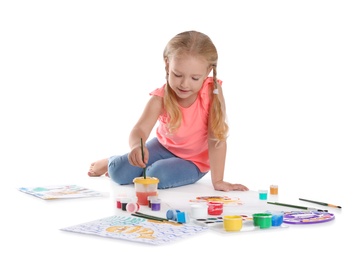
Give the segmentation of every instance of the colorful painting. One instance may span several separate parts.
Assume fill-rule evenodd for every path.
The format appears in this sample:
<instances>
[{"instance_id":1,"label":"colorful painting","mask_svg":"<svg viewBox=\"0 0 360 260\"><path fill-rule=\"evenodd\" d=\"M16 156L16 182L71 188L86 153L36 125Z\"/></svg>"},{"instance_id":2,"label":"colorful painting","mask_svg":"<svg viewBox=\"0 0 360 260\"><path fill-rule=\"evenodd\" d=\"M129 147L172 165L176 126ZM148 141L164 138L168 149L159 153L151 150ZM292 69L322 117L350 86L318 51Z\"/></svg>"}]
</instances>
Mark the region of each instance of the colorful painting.
<instances>
[{"instance_id":1,"label":"colorful painting","mask_svg":"<svg viewBox=\"0 0 360 260\"><path fill-rule=\"evenodd\" d=\"M45 200L60 199L80 198L89 197L99 197L105 195L100 192L79 186L75 185L58 185L54 186L47 186L27 187L23 187L19 188L20 191L34 196Z\"/></svg>"},{"instance_id":2,"label":"colorful painting","mask_svg":"<svg viewBox=\"0 0 360 260\"><path fill-rule=\"evenodd\" d=\"M189 201L192 202L221 202L225 204L226 203L231 203L240 205L243 204L240 199L241 198L234 197L236 198L232 198L227 196L199 196L192 200Z\"/></svg>"},{"instance_id":3,"label":"colorful painting","mask_svg":"<svg viewBox=\"0 0 360 260\"><path fill-rule=\"evenodd\" d=\"M284 223L291 224L313 224L326 222L334 220L335 216L334 214L326 212L312 211L293 211L289 212L285 212L284 215Z\"/></svg>"},{"instance_id":4,"label":"colorful painting","mask_svg":"<svg viewBox=\"0 0 360 260\"><path fill-rule=\"evenodd\" d=\"M200 232L207 230L208 228L197 225L189 224L180 224L176 222L152 220L143 218L125 215L116 215L113 216L61 229L61 230L66 231L86 234L100 236L110 238L126 240L154 245L158 245L170 242L179 239L194 235Z\"/></svg>"}]
</instances>

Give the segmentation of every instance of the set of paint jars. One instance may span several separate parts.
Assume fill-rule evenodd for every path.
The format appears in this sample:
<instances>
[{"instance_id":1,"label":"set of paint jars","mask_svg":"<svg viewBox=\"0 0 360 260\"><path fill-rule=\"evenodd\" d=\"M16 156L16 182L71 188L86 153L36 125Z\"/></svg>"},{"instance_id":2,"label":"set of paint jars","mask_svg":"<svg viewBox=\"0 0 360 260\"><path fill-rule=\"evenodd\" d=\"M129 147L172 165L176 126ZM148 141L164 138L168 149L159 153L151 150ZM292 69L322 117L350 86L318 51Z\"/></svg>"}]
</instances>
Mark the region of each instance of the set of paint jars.
<instances>
[{"instance_id":1,"label":"set of paint jars","mask_svg":"<svg viewBox=\"0 0 360 260\"><path fill-rule=\"evenodd\" d=\"M258 226L261 229L269 228L273 226L281 226L281 225L283 222L283 212L267 212L269 211L262 213L257 213L253 214L253 222L254 226Z\"/></svg>"},{"instance_id":2,"label":"set of paint jars","mask_svg":"<svg viewBox=\"0 0 360 260\"><path fill-rule=\"evenodd\" d=\"M137 199L135 199L127 197L118 197L116 200L116 204L117 208L121 209L124 211L126 211L132 213L139 211L140 207L141 206L137 203Z\"/></svg>"},{"instance_id":3,"label":"set of paint jars","mask_svg":"<svg viewBox=\"0 0 360 260\"><path fill-rule=\"evenodd\" d=\"M263 189L265 190L259 190L258 192L260 201L261 200L267 200L268 198L268 190ZM277 196L278 194L278 185L270 185L270 195Z\"/></svg>"}]
</instances>

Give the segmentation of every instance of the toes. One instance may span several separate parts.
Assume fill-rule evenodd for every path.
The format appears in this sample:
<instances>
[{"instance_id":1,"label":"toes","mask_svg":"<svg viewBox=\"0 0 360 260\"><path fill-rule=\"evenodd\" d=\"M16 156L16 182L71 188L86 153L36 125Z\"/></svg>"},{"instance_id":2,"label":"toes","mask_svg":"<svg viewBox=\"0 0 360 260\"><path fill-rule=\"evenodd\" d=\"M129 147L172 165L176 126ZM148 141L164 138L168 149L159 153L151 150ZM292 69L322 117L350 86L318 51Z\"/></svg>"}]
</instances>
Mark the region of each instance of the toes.
<instances>
[{"instance_id":1,"label":"toes","mask_svg":"<svg viewBox=\"0 0 360 260\"><path fill-rule=\"evenodd\" d=\"M92 177L96 177L97 176L94 172L90 172L89 170L88 175L88 176Z\"/></svg>"}]
</instances>

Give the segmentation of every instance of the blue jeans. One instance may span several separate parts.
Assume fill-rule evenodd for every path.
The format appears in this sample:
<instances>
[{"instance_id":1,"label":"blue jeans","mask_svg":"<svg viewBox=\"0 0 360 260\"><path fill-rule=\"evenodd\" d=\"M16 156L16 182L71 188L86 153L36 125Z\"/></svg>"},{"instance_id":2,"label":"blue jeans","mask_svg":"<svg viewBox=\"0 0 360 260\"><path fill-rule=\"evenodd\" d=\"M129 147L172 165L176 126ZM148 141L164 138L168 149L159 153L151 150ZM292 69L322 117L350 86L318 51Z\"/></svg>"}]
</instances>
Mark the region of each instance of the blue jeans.
<instances>
[{"instance_id":1,"label":"blue jeans","mask_svg":"<svg viewBox=\"0 0 360 260\"><path fill-rule=\"evenodd\" d=\"M208 172L202 173L195 164L190 161L185 160L178 157L173 154L160 144L156 137L146 143L146 146L149 151L149 158L146 171L146 176L155 177L159 179L158 189L166 189L195 183L203 177ZM143 172L143 168L136 167L131 165L128 160L128 153L120 156L113 156L109 158L108 169L108 174L113 181L121 185L132 184L134 178L142 176Z\"/></svg>"}]
</instances>

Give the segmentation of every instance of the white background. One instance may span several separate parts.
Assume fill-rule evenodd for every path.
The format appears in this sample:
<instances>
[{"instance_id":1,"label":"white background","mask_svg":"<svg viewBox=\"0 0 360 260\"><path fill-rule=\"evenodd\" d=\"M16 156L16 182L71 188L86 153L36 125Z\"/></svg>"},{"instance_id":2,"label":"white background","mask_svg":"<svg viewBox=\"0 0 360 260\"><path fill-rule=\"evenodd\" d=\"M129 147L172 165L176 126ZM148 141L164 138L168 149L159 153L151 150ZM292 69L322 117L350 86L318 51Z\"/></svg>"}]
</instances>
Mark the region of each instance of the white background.
<instances>
[{"instance_id":1,"label":"white background","mask_svg":"<svg viewBox=\"0 0 360 260\"><path fill-rule=\"evenodd\" d=\"M230 240L215 255L228 254L242 256L292 256L296 253L285 254L272 246L287 243L291 252L308 250L307 246L299 246L299 241L310 241L316 256L340 256L345 249L350 250L351 241L345 242L343 235L354 227L348 224L356 218L356 191L355 178L359 175L360 137L359 74L360 70L359 5L356 1L146 1L16 1L0 2L0 105L1 125L0 136L1 184L2 217L10 229L1 235L5 242L10 236L8 248L13 257L41 255L35 248L46 248L43 243L55 243L51 248L59 259L71 255L70 250L76 257L103 256L121 257L123 247L131 249L133 244L67 235L65 239L74 249L58 243L65 235L57 232L45 235L26 228L42 225L43 203L38 212L27 204L28 197L19 195L15 188L20 186L71 183L95 185L87 176L88 167L92 161L115 154L128 152L127 137L149 97L148 93L164 83L165 75L162 52L168 40L180 31L199 30L209 35L217 47L219 55L218 77L223 80L230 130L225 180L245 184L252 190L267 188L272 183L278 184L282 192L324 201L344 206L340 221L326 230L284 233ZM212 235L204 235L200 238L157 249L155 257L172 257L187 248L202 248L205 254L214 255L211 251L217 243ZM101 207L85 219L73 214L73 208L58 213L67 218L68 226L101 217ZM16 214L32 215L32 221L15 222ZM266 245L271 240L272 244L264 250L248 250L259 243ZM76 251L76 244L89 244L88 252ZM27 239L18 239L26 233ZM28 250L21 250L26 243ZM40 202L31 200L34 206ZM231 243L237 246L226 248ZM54 224L51 229L60 227Z\"/></svg>"}]
</instances>

